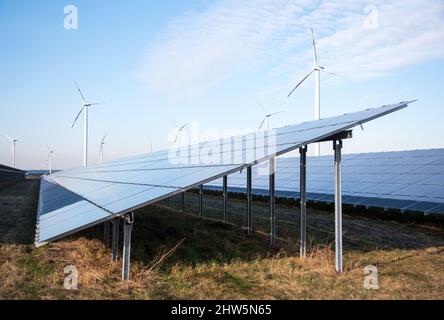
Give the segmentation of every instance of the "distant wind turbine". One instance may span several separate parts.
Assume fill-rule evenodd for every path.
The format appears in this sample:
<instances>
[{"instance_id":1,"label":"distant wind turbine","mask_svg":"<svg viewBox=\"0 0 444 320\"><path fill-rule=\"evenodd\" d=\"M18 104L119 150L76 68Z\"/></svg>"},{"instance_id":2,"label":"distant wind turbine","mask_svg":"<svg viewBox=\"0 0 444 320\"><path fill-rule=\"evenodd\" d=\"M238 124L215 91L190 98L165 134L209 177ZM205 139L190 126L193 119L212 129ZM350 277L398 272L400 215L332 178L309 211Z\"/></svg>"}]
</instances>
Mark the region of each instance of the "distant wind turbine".
<instances>
[{"instance_id":1,"label":"distant wind turbine","mask_svg":"<svg viewBox=\"0 0 444 320\"><path fill-rule=\"evenodd\" d=\"M48 154L49 170L49 174L52 174L52 156L54 152L54 151L48 144L47 147L49 151Z\"/></svg>"},{"instance_id":2,"label":"distant wind turbine","mask_svg":"<svg viewBox=\"0 0 444 320\"><path fill-rule=\"evenodd\" d=\"M102 139L100 145L100 164L104 163L103 162L103 147L105 143L105 139L107 135L108 134L105 134Z\"/></svg>"},{"instance_id":3,"label":"distant wind turbine","mask_svg":"<svg viewBox=\"0 0 444 320\"><path fill-rule=\"evenodd\" d=\"M12 147L12 165L15 169L16 165L16 144L20 135L15 137L16 138L11 138L11 137L5 134L3 134L7 139L11 141Z\"/></svg>"},{"instance_id":4,"label":"distant wind turbine","mask_svg":"<svg viewBox=\"0 0 444 320\"><path fill-rule=\"evenodd\" d=\"M76 84L77 89L80 95L82 103L81 108L76 117L72 125L73 128L76 122L83 110L85 111L84 114L84 157L83 162L84 166L87 166L88 158L88 108L92 106L98 105L103 103L94 103L86 102L84 97L79 87L77 82L75 82Z\"/></svg>"},{"instance_id":5,"label":"distant wind turbine","mask_svg":"<svg viewBox=\"0 0 444 320\"><path fill-rule=\"evenodd\" d=\"M261 129L264 125L265 123L265 130L268 131L269 129L269 119L273 116L278 114L282 112L283 111L280 111L272 113L267 113L266 109L263 106L259 101L258 104L264 112L264 117L260 125L258 130L260 131Z\"/></svg>"},{"instance_id":6,"label":"distant wind turbine","mask_svg":"<svg viewBox=\"0 0 444 320\"><path fill-rule=\"evenodd\" d=\"M176 134L174 142L177 143L177 144L180 150L181 144L180 145L181 140L181 137L183 129L189 124L187 123L185 124L180 127L173 121L172 121L174 126L175 126L177 131Z\"/></svg>"},{"instance_id":7,"label":"distant wind turbine","mask_svg":"<svg viewBox=\"0 0 444 320\"><path fill-rule=\"evenodd\" d=\"M288 98L314 71L316 78L315 95L315 120L319 120L320 118L320 71L334 75L338 75L331 72L326 71L324 66L318 66L316 47L313 28L311 31L312 35L313 57L313 62L314 62L312 70L298 82L291 92L288 94ZM320 144L316 142L315 147L315 155L318 156L320 155Z\"/></svg>"}]
</instances>

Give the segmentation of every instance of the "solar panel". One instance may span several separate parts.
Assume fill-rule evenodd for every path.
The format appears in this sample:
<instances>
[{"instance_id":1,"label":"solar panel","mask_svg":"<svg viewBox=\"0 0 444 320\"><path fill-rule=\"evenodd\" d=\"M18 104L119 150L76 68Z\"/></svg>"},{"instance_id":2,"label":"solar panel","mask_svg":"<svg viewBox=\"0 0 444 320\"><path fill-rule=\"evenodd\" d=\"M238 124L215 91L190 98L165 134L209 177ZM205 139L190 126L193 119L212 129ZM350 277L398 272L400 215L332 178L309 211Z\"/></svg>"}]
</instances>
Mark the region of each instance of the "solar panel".
<instances>
[{"instance_id":1,"label":"solar panel","mask_svg":"<svg viewBox=\"0 0 444 320\"><path fill-rule=\"evenodd\" d=\"M25 171L23 171L19 169L0 164L0 183L4 181L10 180L23 179L25 176Z\"/></svg>"},{"instance_id":2,"label":"solar panel","mask_svg":"<svg viewBox=\"0 0 444 320\"><path fill-rule=\"evenodd\" d=\"M86 226L127 213L165 198L240 170L248 166L265 161L271 156L280 155L305 145L344 131L366 122L406 107L409 102L400 103L324 119L289 126L264 132L258 132L191 145L180 150L167 150L114 161L104 164L61 171L45 177L42 183L52 182L80 197L76 203L57 209L56 219L49 212L45 218L38 221L39 232L36 238L37 243L53 240ZM62 224L59 231L52 226ZM70 216L66 223L62 216ZM47 226L51 226L51 232L46 230ZM43 193L41 198L46 199Z\"/></svg>"},{"instance_id":3,"label":"solar panel","mask_svg":"<svg viewBox=\"0 0 444 320\"><path fill-rule=\"evenodd\" d=\"M444 162L444 149L430 149L426 150L415 150L392 152L364 153L347 155L343 155L342 166L342 185L343 203L357 205L435 213L444 213L444 174L440 172ZM308 157L307 162L307 199L311 200L332 202L332 196L334 192L333 161L333 156L323 156L319 157ZM280 191L290 192L292 198L299 198L299 158L294 157L290 158L281 158L276 160L276 194L281 195ZM228 180L229 185L245 191L245 176L236 174ZM268 190L268 182L254 170L253 183L253 188ZM211 187L220 189L221 182L215 180Z\"/></svg>"},{"instance_id":4,"label":"solar panel","mask_svg":"<svg viewBox=\"0 0 444 320\"><path fill-rule=\"evenodd\" d=\"M111 213L98 207L77 195L62 187L42 177L41 180L36 232L35 241L36 245L40 245L44 244L45 239L50 239L55 237L59 237L77 230L85 228L91 225L105 220L111 216Z\"/></svg>"}]
</instances>

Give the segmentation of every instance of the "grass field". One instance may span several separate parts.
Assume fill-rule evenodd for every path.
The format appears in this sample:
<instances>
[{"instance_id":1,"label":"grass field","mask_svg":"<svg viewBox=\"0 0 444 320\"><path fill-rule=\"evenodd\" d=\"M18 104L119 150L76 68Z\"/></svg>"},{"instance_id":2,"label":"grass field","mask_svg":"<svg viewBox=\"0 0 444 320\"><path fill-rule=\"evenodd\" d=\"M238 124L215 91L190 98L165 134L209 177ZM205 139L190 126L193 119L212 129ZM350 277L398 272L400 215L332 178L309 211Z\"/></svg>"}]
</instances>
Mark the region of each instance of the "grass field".
<instances>
[{"instance_id":1,"label":"grass field","mask_svg":"<svg viewBox=\"0 0 444 320\"><path fill-rule=\"evenodd\" d=\"M126 283L120 281L121 263L110 262L110 250L104 247L100 228L95 227L63 240L38 248L33 245L38 186L35 182L27 181L0 187L0 299L444 299L444 238L442 227L430 225L406 224L344 216L344 275L335 274L333 245L334 231L332 212L308 209L309 256L303 260L299 259L297 208L286 205L277 205L277 248L270 249L267 233L267 202L255 201L253 209L256 233L253 237L247 237L241 227L245 219L245 201L229 199L229 224L217 221L221 214L222 203L219 197L206 195L204 204L206 220L195 216L197 209L196 194L187 193L185 215L178 210L177 198L137 211L133 232L131 271L132 280ZM63 290L64 266L75 264L79 273L79 290ZM378 266L379 290L364 289L364 267L370 264Z\"/></svg>"}]
</instances>

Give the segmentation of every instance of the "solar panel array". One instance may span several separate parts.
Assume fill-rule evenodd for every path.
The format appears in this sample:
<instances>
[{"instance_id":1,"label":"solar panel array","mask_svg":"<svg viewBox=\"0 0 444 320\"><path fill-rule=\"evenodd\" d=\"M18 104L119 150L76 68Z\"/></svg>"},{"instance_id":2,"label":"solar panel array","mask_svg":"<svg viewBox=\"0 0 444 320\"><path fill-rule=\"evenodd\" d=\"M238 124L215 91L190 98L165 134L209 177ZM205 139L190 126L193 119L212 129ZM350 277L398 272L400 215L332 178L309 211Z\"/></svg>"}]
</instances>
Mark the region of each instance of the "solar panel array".
<instances>
[{"instance_id":1,"label":"solar panel array","mask_svg":"<svg viewBox=\"0 0 444 320\"><path fill-rule=\"evenodd\" d=\"M426 150L350 154L342 156L342 185L343 203L362 206L418 211L428 213L444 213L444 149L430 149ZM328 202L334 202L334 179L333 156L322 156L320 157L308 157L307 162L307 199L315 201ZM276 196L299 199L299 156L290 158L277 158L276 163ZM268 168L254 167L253 182L253 192L262 195L268 195ZM236 192L246 192L246 174L243 172L230 175L228 181L229 190ZM223 180L219 179L205 186L209 189L221 189Z\"/></svg>"},{"instance_id":2,"label":"solar panel array","mask_svg":"<svg viewBox=\"0 0 444 320\"><path fill-rule=\"evenodd\" d=\"M25 175L25 172L19 169L18 169L4 165L1 165L0 163L0 182L4 181L11 180L23 179Z\"/></svg>"},{"instance_id":3,"label":"solar panel array","mask_svg":"<svg viewBox=\"0 0 444 320\"><path fill-rule=\"evenodd\" d=\"M42 180L43 185L48 182L59 185L70 192L64 196L60 191L52 191L59 197L53 210L48 211L43 210L38 221L38 232L36 236L36 244L53 240L80 229L83 221L83 227L130 212L163 199L240 170L247 166L267 160L271 156L283 154L306 144L317 141L379 117L406 107L409 102L400 103L305 123L288 126L270 131L253 133L241 136L232 137L191 145L177 152L166 150L110 162L104 164L57 172ZM41 195L41 201L51 201L52 196L45 194L54 190L48 187ZM53 225L64 224L63 228L57 232ZM73 194L78 196L73 204ZM73 221L66 225L61 221ZM53 231L47 232L50 227Z\"/></svg>"}]
</instances>

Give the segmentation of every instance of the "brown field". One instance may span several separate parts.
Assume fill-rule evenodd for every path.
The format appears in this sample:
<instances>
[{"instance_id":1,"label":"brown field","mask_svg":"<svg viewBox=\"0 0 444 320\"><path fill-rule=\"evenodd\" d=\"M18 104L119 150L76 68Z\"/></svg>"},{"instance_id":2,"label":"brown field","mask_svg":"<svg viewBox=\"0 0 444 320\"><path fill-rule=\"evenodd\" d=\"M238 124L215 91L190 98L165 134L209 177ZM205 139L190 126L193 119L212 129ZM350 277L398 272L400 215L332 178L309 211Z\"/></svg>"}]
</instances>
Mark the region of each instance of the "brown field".
<instances>
[{"instance_id":1,"label":"brown field","mask_svg":"<svg viewBox=\"0 0 444 320\"><path fill-rule=\"evenodd\" d=\"M245 201L230 199L229 224L217 221L221 214L222 203L220 197L205 195L205 220L195 216L197 208L195 194L187 193L186 215L177 210L177 198L137 211L133 232L131 271L132 280L126 283L120 281L121 263L110 262L110 250L103 246L101 227L95 227L63 240L38 248L33 246L38 185L33 180L0 186L0 299L444 299L444 234L441 226L400 223L344 215L344 274L338 275L334 270L334 257L333 246L334 234L333 213L326 211L308 209L308 228L309 256L303 260L298 257L298 208L281 204L277 206L277 248L271 250L267 236L267 202L255 201L253 210L256 233L253 237L247 237L241 227L245 214ZM63 267L74 263L79 273L79 290L63 290ZM377 266L379 277L379 290L364 289L364 267L370 264Z\"/></svg>"}]
</instances>

